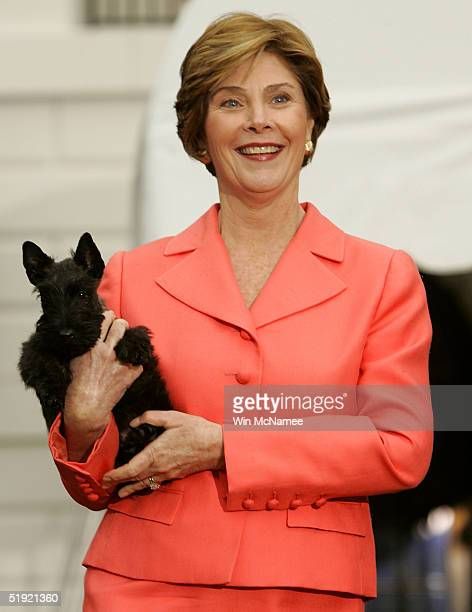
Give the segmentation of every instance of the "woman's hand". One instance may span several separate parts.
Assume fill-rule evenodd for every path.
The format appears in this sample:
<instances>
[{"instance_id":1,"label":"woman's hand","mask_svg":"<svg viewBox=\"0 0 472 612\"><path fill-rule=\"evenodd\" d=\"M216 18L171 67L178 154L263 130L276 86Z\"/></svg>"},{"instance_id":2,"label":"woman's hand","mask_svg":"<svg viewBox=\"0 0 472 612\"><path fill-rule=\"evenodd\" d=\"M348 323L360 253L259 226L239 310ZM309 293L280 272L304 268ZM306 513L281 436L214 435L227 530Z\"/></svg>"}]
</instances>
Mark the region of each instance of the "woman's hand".
<instances>
[{"instance_id":1,"label":"woman's hand","mask_svg":"<svg viewBox=\"0 0 472 612\"><path fill-rule=\"evenodd\" d=\"M159 482L180 478L199 471L224 469L223 434L221 426L202 417L177 411L169 411L147 411L130 422L134 426L144 423L165 427L165 431L126 464L105 474L102 483L106 488L112 488L124 482L137 481L122 488L118 496L123 497L147 487L147 483L140 482L152 475Z\"/></svg>"},{"instance_id":2,"label":"woman's hand","mask_svg":"<svg viewBox=\"0 0 472 612\"><path fill-rule=\"evenodd\" d=\"M126 331L128 324L125 320L116 318L114 312L109 310L104 313L100 336L93 348L86 353L70 361L72 379L67 390L63 417L64 421L64 431L68 442L69 460L84 460L78 456L83 454L94 440L103 432L110 418L111 411L127 390L143 371L142 366L124 365L118 361L114 348Z\"/></svg>"}]
</instances>

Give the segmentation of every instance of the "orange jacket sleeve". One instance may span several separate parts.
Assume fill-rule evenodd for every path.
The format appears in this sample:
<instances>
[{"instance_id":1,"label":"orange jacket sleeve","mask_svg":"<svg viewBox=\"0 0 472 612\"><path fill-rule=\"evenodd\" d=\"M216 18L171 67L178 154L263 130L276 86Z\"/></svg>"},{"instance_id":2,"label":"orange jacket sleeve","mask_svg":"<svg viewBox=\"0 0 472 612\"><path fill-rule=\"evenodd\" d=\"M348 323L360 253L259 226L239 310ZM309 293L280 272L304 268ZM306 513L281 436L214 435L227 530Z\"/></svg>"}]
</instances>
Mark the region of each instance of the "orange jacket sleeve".
<instances>
[{"instance_id":1,"label":"orange jacket sleeve","mask_svg":"<svg viewBox=\"0 0 472 612\"><path fill-rule=\"evenodd\" d=\"M244 500L251 499L252 509L266 509L267 499L278 499L277 509L288 508L295 497L304 505L315 503L321 505L329 498L364 496L398 491L416 486L424 477L430 464L433 442L431 405L423 406L424 414L418 414L415 406L399 403L387 409L398 411L399 421L407 426L401 431L382 431L379 426L385 415L385 402L368 401L359 416L327 416L319 421L323 430L297 431L272 431L224 430L224 450L227 474L221 473L220 478L227 480L227 510L242 510ZM424 287L415 263L405 251L393 251L380 300L367 337L359 371L358 385L422 385L429 400L428 360L432 331ZM326 419L344 419L344 429L349 428L349 419L354 431L336 430L336 420L331 431L327 431Z\"/></svg>"}]
</instances>

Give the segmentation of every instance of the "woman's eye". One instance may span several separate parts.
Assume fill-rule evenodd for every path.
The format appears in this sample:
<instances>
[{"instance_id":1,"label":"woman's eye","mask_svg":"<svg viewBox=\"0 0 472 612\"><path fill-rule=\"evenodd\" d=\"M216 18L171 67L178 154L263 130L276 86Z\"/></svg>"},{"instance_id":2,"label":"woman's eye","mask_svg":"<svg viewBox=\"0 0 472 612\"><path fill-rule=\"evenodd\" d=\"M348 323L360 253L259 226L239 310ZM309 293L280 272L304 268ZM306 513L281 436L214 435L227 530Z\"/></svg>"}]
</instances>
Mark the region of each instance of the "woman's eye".
<instances>
[{"instance_id":1,"label":"woman's eye","mask_svg":"<svg viewBox=\"0 0 472 612\"><path fill-rule=\"evenodd\" d=\"M280 100L281 102L285 102L289 101L289 97L285 94L279 94L272 99L275 100Z\"/></svg>"},{"instance_id":2,"label":"woman's eye","mask_svg":"<svg viewBox=\"0 0 472 612\"><path fill-rule=\"evenodd\" d=\"M227 108L236 108L238 104L239 106L239 101L235 99L229 99L227 100L226 100L220 105Z\"/></svg>"}]
</instances>

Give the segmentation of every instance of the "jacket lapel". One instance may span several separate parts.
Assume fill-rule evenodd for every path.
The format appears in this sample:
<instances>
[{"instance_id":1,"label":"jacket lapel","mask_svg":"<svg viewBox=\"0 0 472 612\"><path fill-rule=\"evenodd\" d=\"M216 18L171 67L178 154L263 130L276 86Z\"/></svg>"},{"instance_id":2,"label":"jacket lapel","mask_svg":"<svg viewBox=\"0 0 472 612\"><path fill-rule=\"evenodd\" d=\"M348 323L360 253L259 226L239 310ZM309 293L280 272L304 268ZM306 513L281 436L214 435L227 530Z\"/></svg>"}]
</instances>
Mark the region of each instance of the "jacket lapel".
<instances>
[{"instance_id":1,"label":"jacket lapel","mask_svg":"<svg viewBox=\"0 0 472 612\"><path fill-rule=\"evenodd\" d=\"M342 292L346 287L345 283L323 263L323 259L341 262L344 256L344 233L319 212L313 204L306 202L303 206L306 213L300 225L276 265L269 278L249 310L246 306L235 277L228 251L218 230L218 211L221 204L215 204L194 223L184 231L169 240L164 251L166 257L180 256L180 261L156 278L156 282L166 291L190 307L243 329L254 335L257 328L283 317L316 305Z\"/></svg>"}]
</instances>

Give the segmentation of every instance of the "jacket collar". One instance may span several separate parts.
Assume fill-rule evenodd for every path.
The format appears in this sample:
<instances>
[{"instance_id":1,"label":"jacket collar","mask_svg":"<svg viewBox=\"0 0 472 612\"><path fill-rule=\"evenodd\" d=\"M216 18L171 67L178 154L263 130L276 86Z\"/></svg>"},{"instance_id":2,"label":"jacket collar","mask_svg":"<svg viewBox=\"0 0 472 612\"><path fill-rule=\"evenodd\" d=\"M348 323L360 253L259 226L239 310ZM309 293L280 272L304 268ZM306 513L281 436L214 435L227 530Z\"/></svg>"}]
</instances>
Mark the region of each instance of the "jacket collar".
<instances>
[{"instance_id":1,"label":"jacket collar","mask_svg":"<svg viewBox=\"0 0 472 612\"><path fill-rule=\"evenodd\" d=\"M346 287L345 283L324 263L323 259L339 262L343 262L345 233L318 211L313 204L307 202L302 204L306 214L251 308L246 307L234 274L229 254L219 231L217 215L220 207L219 203L214 204L189 227L169 240L164 251L165 256L170 257L187 253L179 262L154 280L169 293L189 306L209 315L246 330L255 336L256 329L273 321L318 304L342 292Z\"/></svg>"}]
</instances>

